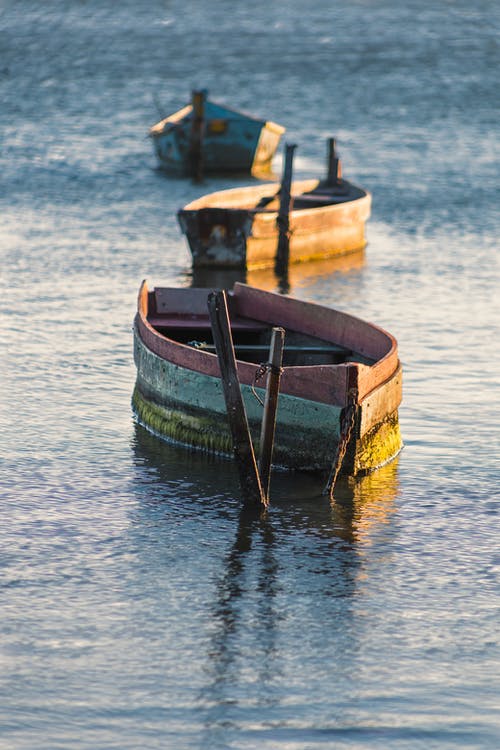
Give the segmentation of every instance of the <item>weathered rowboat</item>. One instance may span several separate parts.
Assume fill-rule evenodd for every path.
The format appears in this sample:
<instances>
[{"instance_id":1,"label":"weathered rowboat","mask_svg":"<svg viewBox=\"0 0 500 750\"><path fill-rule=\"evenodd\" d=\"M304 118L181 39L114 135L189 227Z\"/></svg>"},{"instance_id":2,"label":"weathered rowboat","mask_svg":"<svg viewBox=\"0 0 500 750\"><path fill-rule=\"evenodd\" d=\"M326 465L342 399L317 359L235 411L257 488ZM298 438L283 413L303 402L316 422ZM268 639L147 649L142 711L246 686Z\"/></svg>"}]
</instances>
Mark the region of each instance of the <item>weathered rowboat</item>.
<instances>
[{"instance_id":1,"label":"weathered rowboat","mask_svg":"<svg viewBox=\"0 0 500 750\"><path fill-rule=\"evenodd\" d=\"M237 111L207 99L206 90L193 92L192 103L158 122L149 131L160 167L174 174L196 176L199 172L216 173L236 172L241 173L265 173L271 171L271 162L285 128L271 121L266 121Z\"/></svg>"},{"instance_id":2,"label":"weathered rowboat","mask_svg":"<svg viewBox=\"0 0 500 750\"><path fill-rule=\"evenodd\" d=\"M280 201L281 186L275 182L214 192L188 203L177 215L181 229L185 235L192 255L193 267L231 267L252 269L275 266L277 258L281 212ZM365 224L370 215L371 196L368 191L342 178L340 174L339 160L335 158L336 172L325 180L313 179L291 182L291 204L287 209L288 263L322 259L361 250L366 246Z\"/></svg>"},{"instance_id":3,"label":"weathered rowboat","mask_svg":"<svg viewBox=\"0 0 500 750\"><path fill-rule=\"evenodd\" d=\"M253 393L262 393L261 364L267 361L272 326L285 328L285 343L276 428L273 463L287 469L327 473L330 469L342 437L347 412L353 417L341 472L352 476L365 474L386 463L399 453L402 445L397 411L402 397L402 374L395 337L374 325L333 309L237 283L227 294L231 328L237 361L238 374L253 440L257 447L263 408ZM209 289L149 287L144 281L138 295L138 308L134 323L134 354L137 376L132 402L139 421L160 437L207 450L231 455L233 451L218 361L215 351L207 305Z\"/></svg>"}]
</instances>

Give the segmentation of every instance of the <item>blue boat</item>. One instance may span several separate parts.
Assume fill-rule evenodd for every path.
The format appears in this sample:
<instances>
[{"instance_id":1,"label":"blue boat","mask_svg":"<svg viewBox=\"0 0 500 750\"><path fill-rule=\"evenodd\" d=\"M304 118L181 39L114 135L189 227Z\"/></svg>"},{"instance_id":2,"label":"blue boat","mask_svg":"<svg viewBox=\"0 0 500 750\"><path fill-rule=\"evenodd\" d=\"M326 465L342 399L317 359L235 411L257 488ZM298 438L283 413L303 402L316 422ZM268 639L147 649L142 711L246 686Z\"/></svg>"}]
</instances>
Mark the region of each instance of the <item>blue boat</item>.
<instances>
[{"instance_id":1,"label":"blue boat","mask_svg":"<svg viewBox=\"0 0 500 750\"><path fill-rule=\"evenodd\" d=\"M285 128L273 122L256 118L208 100L206 90L192 91L192 102L178 111L152 126L149 132L160 167L173 175L200 177L205 173L248 173L258 176L271 172L271 163Z\"/></svg>"}]
</instances>

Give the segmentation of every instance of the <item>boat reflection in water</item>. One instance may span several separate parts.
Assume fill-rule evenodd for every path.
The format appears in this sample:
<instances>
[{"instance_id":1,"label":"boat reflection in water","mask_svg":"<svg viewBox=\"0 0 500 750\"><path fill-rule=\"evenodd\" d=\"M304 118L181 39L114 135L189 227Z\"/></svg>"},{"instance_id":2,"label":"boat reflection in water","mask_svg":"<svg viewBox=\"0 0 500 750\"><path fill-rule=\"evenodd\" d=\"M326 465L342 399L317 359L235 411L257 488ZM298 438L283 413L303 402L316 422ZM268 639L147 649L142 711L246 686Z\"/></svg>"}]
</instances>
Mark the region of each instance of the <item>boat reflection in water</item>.
<instances>
[{"instance_id":1,"label":"boat reflection in water","mask_svg":"<svg viewBox=\"0 0 500 750\"><path fill-rule=\"evenodd\" d=\"M171 566L180 555L183 584L194 586L203 604L203 620L207 623L199 637L199 658L204 677L198 688L198 699L206 734L206 747L213 745L222 724L231 719L236 695L244 695L248 703L272 699L277 682L290 679L289 646L296 642L303 660L311 661L311 667L334 670L337 685L349 685L366 624L359 614L359 592L366 574L366 554L382 530L391 526L396 515L399 490L396 460L358 481L341 477L336 485L334 504L322 492L321 484L307 475L275 472L272 478L270 509L265 513L241 505L237 475L233 462L161 441L137 424L133 446L137 468L136 485L139 498L131 533L143 534L144 527L152 530L155 551L168 550L170 558L160 576L172 575ZM149 575L160 575L149 567L161 564L162 556L148 561Z\"/></svg>"},{"instance_id":2,"label":"boat reflection in water","mask_svg":"<svg viewBox=\"0 0 500 750\"><path fill-rule=\"evenodd\" d=\"M198 510L202 501L211 517L222 510L226 519L229 513L237 515L239 525L248 530L263 523L272 525L276 531L301 530L312 535L347 541L357 545L370 542L371 534L390 522L396 510L399 492L398 469L398 457L371 473L360 477L340 476L336 484L333 503L323 492L325 483L316 475L299 472L274 471L271 478L271 501L269 513L264 515L241 507L238 475L232 459L208 453L161 439L139 424L134 423L133 451L139 475L143 468L147 479L147 501L155 497L165 503L175 494L177 505L185 512L193 502Z\"/></svg>"},{"instance_id":3,"label":"boat reflection in water","mask_svg":"<svg viewBox=\"0 0 500 750\"><path fill-rule=\"evenodd\" d=\"M285 274L277 275L272 268L251 270L239 269L219 269L193 268L190 274L191 286L195 288L218 288L223 289L232 288L237 281L269 291L274 291L286 294L292 293L296 289L314 285L317 281L337 273L345 273L359 270L365 265L365 249L344 255L327 259L291 265Z\"/></svg>"}]
</instances>

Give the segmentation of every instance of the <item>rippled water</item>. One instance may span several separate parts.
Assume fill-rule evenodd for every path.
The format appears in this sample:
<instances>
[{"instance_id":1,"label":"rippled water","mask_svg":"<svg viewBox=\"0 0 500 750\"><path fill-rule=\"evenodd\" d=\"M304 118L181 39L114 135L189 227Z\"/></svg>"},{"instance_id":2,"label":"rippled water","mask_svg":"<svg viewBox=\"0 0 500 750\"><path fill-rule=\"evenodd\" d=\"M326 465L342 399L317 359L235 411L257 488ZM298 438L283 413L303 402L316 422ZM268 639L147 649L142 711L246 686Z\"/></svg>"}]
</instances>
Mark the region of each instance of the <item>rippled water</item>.
<instances>
[{"instance_id":1,"label":"rippled water","mask_svg":"<svg viewBox=\"0 0 500 750\"><path fill-rule=\"evenodd\" d=\"M499 4L492 2L324 2L166 2L132 3L5 0L0 7L0 123L1 371L0 734L1 750L138 750L158 748L384 748L495 749L500 746L498 714L498 504L499 452L498 136ZM366 253L337 263L314 264L291 272L291 294L338 307L384 326L397 336L404 368L404 399L400 414L405 447L397 461L358 483L341 482L332 508L310 480L275 475L270 513L262 520L242 511L234 465L161 443L134 424L129 404L134 381L131 327L140 280L186 286L193 282L188 251L175 221L175 211L200 193L246 181L213 179L200 186L158 173L146 132L161 111L173 112L201 85L215 98L286 125L288 141L297 143L295 174L299 178L324 172L327 136L336 136L346 176L374 194ZM254 273L247 281L276 289L272 274Z\"/></svg>"}]
</instances>

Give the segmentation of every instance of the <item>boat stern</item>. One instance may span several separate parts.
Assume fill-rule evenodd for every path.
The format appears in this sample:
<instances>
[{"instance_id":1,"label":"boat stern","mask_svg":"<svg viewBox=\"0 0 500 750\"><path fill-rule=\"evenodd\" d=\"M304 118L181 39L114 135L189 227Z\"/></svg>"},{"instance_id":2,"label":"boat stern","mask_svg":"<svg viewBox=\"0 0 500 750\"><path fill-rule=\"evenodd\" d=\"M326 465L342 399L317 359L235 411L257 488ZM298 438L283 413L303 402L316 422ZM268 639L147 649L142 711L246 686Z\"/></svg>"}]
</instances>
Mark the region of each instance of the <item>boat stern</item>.
<instances>
[{"instance_id":1,"label":"boat stern","mask_svg":"<svg viewBox=\"0 0 500 750\"><path fill-rule=\"evenodd\" d=\"M202 208L198 210L181 209L177 214L181 230L186 236L193 260L193 267L204 268L246 268L246 249L247 239L251 233L253 217L248 210L231 210L216 208Z\"/></svg>"}]
</instances>

